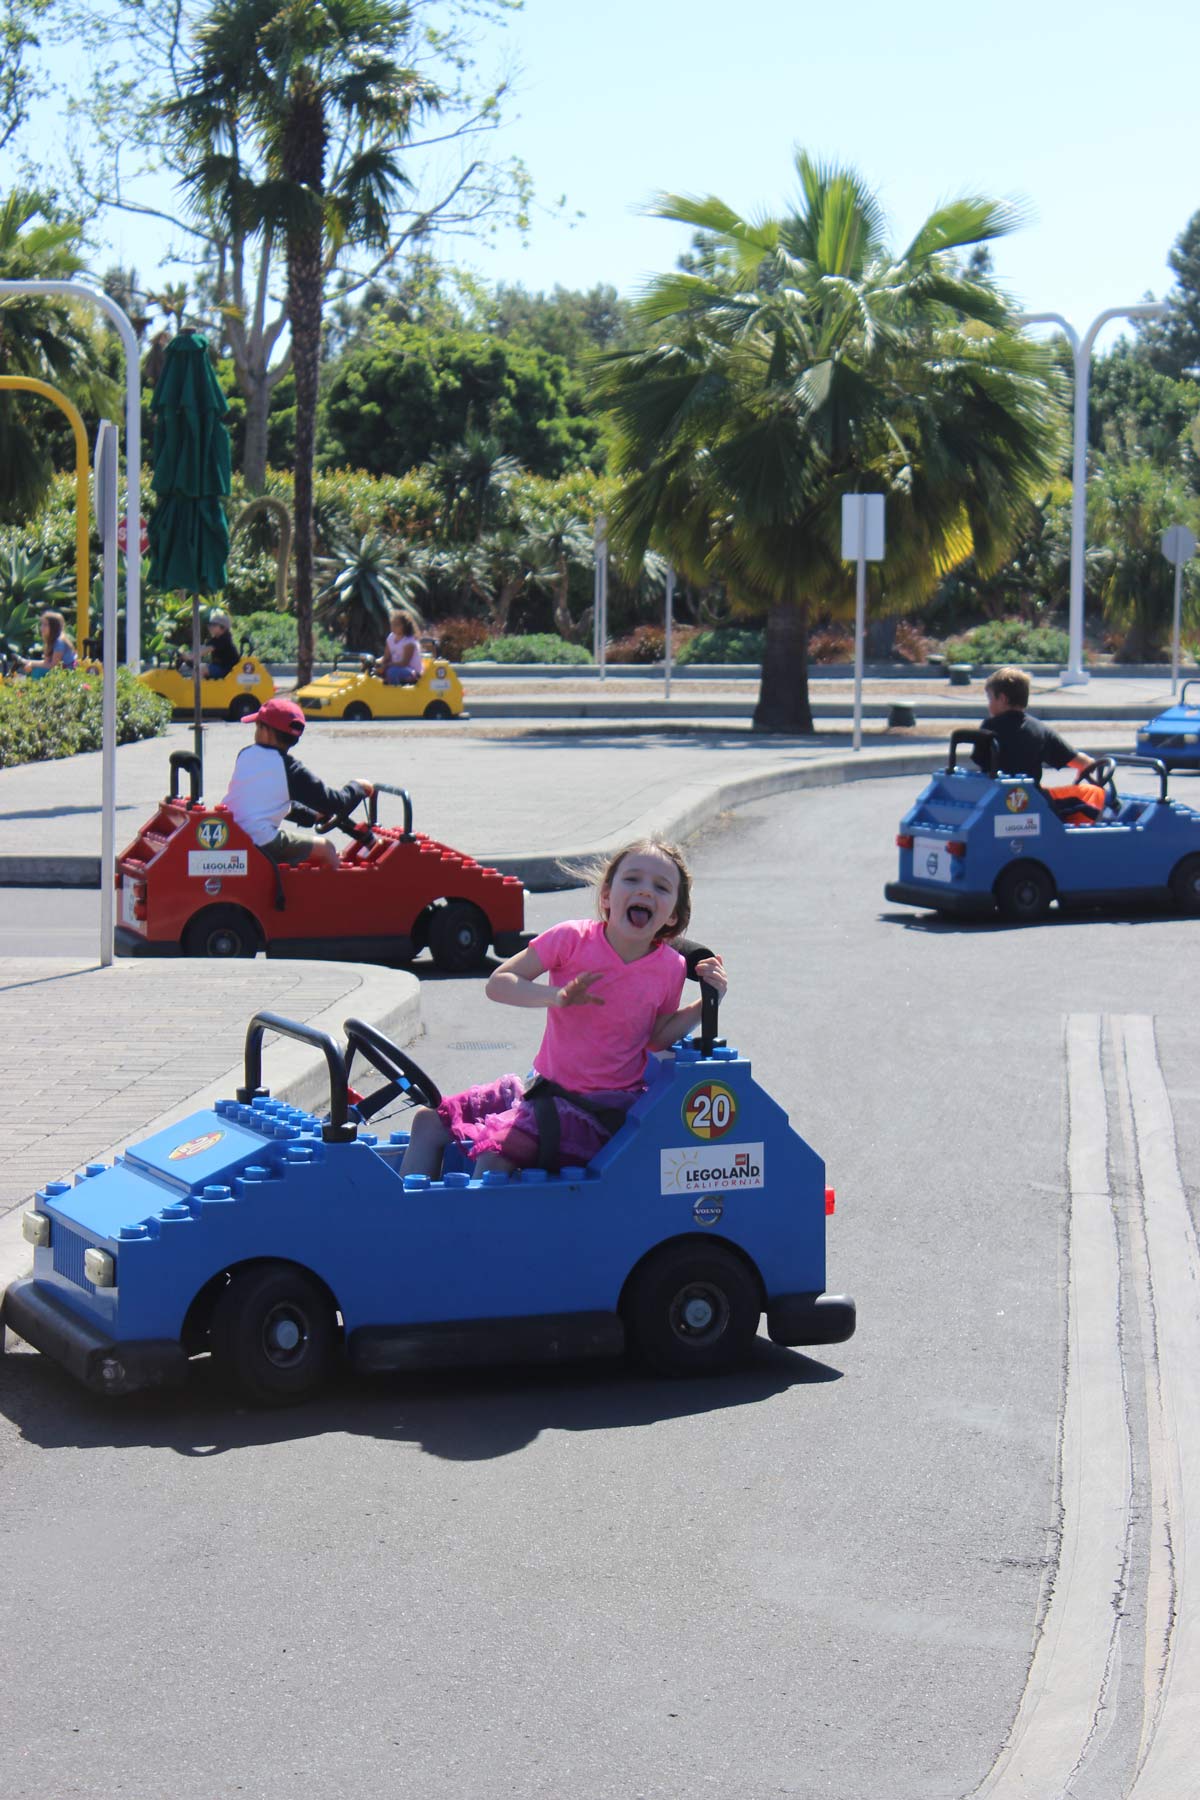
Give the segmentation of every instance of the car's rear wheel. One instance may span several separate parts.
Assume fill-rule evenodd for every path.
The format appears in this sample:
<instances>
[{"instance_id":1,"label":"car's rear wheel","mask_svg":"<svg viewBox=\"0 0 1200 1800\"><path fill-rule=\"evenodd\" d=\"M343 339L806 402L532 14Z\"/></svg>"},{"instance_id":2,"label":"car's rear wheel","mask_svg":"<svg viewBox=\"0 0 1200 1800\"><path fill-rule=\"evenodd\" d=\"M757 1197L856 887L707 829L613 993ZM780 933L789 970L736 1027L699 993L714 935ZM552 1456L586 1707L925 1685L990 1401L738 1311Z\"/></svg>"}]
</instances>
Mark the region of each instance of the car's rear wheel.
<instances>
[{"instance_id":1,"label":"car's rear wheel","mask_svg":"<svg viewBox=\"0 0 1200 1800\"><path fill-rule=\"evenodd\" d=\"M356 700L345 707L343 714L345 720L354 722L370 720L372 716L371 708L364 702Z\"/></svg>"},{"instance_id":2,"label":"car's rear wheel","mask_svg":"<svg viewBox=\"0 0 1200 1800\"><path fill-rule=\"evenodd\" d=\"M183 933L182 946L185 955L196 957L229 958L253 958L259 950L258 928L252 916L239 906L225 905L206 908L189 922Z\"/></svg>"},{"instance_id":3,"label":"car's rear wheel","mask_svg":"<svg viewBox=\"0 0 1200 1800\"><path fill-rule=\"evenodd\" d=\"M1177 904L1183 909L1190 912L1200 912L1200 855L1192 855L1183 859L1172 872L1170 879L1170 887Z\"/></svg>"},{"instance_id":4,"label":"car's rear wheel","mask_svg":"<svg viewBox=\"0 0 1200 1800\"><path fill-rule=\"evenodd\" d=\"M255 696L248 694L240 694L231 701L227 709L227 718L233 722L239 722L253 712L259 709L260 703Z\"/></svg>"},{"instance_id":5,"label":"car's rear wheel","mask_svg":"<svg viewBox=\"0 0 1200 1800\"><path fill-rule=\"evenodd\" d=\"M433 959L437 967L448 973L460 973L481 966L485 960L492 936L490 923L478 907L466 901L452 901L433 910L428 929L428 942Z\"/></svg>"},{"instance_id":6,"label":"car's rear wheel","mask_svg":"<svg viewBox=\"0 0 1200 1800\"><path fill-rule=\"evenodd\" d=\"M429 720L445 720L453 717L452 709L444 700L433 700L428 703L424 710L423 717Z\"/></svg>"},{"instance_id":7,"label":"car's rear wheel","mask_svg":"<svg viewBox=\"0 0 1200 1800\"><path fill-rule=\"evenodd\" d=\"M707 1375L725 1372L746 1360L757 1332L762 1306L755 1275L735 1253L720 1244L678 1243L652 1253L631 1278L621 1305L628 1341L637 1357L658 1373L671 1376Z\"/></svg>"},{"instance_id":8,"label":"car's rear wheel","mask_svg":"<svg viewBox=\"0 0 1200 1800\"><path fill-rule=\"evenodd\" d=\"M328 1375L336 1346L338 1330L334 1306L326 1289L304 1270L290 1263L267 1262L236 1271L214 1303L209 1338L213 1358L222 1379L238 1394L255 1405L295 1404L311 1396Z\"/></svg>"},{"instance_id":9,"label":"car's rear wheel","mask_svg":"<svg viewBox=\"0 0 1200 1800\"><path fill-rule=\"evenodd\" d=\"M1047 870L1038 864L1020 862L1004 870L996 882L994 892L999 909L1004 916L1018 922L1030 922L1044 917L1048 912L1055 893L1054 883Z\"/></svg>"}]
</instances>

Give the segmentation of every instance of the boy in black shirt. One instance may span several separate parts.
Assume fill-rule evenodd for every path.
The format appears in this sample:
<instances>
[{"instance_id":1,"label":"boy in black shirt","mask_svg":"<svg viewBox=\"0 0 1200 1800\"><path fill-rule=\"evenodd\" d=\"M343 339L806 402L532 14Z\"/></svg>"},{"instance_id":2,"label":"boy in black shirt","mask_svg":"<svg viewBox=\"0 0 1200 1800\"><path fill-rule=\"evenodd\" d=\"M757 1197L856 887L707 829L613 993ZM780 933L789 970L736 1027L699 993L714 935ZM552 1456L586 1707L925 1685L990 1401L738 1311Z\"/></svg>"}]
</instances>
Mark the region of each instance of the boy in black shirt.
<instances>
[{"instance_id":1,"label":"boy in black shirt","mask_svg":"<svg viewBox=\"0 0 1200 1800\"><path fill-rule=\"evenodd\" d=\"M1075 749L1055 731L1026 712L1030 691L1030 680L1025 671L1008 665L995 671L985 683L989 714L982 722L982 728L996 739L998 748L998 770L1001 775L1022 776L1040 783L1043 767L1084 769L1092 759ZM983 746L972 751L973 760L983 771L989 768L989 758Z\"/></svg>"}]
</instances>

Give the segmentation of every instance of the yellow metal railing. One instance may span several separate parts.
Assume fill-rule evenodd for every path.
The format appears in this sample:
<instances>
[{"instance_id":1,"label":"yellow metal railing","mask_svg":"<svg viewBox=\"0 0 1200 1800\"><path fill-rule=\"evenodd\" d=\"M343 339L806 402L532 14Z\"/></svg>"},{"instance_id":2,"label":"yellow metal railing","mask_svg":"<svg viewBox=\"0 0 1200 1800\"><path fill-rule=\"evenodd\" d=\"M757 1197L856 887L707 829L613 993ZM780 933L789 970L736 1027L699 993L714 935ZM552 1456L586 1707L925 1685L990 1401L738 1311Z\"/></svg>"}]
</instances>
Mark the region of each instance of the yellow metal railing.
<instances>
[{"instance_id":1,"label":"yellow metal railing","mask_svg":"<svg viewBox=\"0 0 1200 1800\"><path fill-rule=\"evenodd\" d=\"M89 534L90 509L89 480L90 461L87 437L81 416L72 403L56 389L37 378L21 376L0 376L0 391L14 390L31 392L55 403L68 419L74 435L76 458L76 579L77 607L75 643L80 652L88 633L90 577Z\"/></svg>"}]
</instances>

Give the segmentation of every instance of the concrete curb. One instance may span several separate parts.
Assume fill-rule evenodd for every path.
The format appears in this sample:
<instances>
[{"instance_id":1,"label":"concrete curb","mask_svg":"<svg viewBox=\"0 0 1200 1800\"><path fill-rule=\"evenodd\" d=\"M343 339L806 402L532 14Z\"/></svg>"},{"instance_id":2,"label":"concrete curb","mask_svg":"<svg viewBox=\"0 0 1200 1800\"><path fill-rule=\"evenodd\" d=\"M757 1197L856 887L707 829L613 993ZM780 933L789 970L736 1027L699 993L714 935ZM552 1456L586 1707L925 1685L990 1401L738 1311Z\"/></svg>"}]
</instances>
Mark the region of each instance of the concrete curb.
<instances>
[{"instance_id":1,"label":"concrete curb","mask_svg":"<svg viewBox=\"0 0 1200 1800\"><path fill-rule=\"evenodd\" d=\"M264 1041L263 1067L264 1083L275 1097L320 1114L328 1109L327 1067L322 1054L300 1043L268 1034ZM420 980L411 974L371 964L355 964L370 995L368 1022L402 1046L411 1043L421 1032ZM197 1090L128 1136L97 1151L84 1160L110 1163L126 1148L173 1124L188 1113L208 1108L218 1099L232 1097L244 1079L240 1054L238 1061L213 1082ZM21 1234L22 1204L0 1218L0 1290L28 1271L31 1253ZM341 1040L343 1016L354 1011L352 999L345 996L306 1023ZM130 963L130 972L161 970L161 963ZM56 1179L48 1169L45 1180ZM365 995L358 1004L366 1010Z\"/></svg>"},{"instance_id":2,"label":"concrete curb","mask_svg":"<svg viewBox=\"0 0 1200 1800\"><path fill-rule=\"evenodd\" d=\"M670 807L657 807L640 816L626 828L587 847L574 846L545 852L479 852L478 861L520 878L531 892L552 891L587 884L586 866L637 836L685 838L720 812L781 792L877 777L923 773L944 766L947 752L942 744L919 750L904 748L831 753L802 763L781 764L720 781L698 781L682 785ZM59 886L97 889L99 885L99 857L0 857L0 886ZM1095 753L1113 750L1113 745L1098 745Z\"/></svg>"}]
</instances>

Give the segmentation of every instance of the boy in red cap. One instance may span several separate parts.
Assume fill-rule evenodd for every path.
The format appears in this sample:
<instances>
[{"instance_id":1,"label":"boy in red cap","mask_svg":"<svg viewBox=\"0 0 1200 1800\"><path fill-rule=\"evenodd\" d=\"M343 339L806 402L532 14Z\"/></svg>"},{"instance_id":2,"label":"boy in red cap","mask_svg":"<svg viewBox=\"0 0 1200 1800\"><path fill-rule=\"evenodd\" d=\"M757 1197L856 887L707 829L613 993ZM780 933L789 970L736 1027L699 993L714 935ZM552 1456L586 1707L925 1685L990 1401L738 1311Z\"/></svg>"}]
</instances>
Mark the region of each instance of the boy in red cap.
<instances>
[{"instance_id":1,"label":"boy in red cap","mask_svg":"<svg viewBox=\"0 0 1200 1800\"><path fill-rule=\"evenodd\" d=\"M305 729L305 715L297 702L276 696L245 718L256 726L254 743L240 751L223 803L255 845L275 863L298 864L309 860L334 865L339 855L331 840L284 820L296 804L322 816L348 812L361 798L373 795L375 786L367 780L353 780L341 788L330 788L294 757L291 750Z\"/></svg>"}]
</instances>

